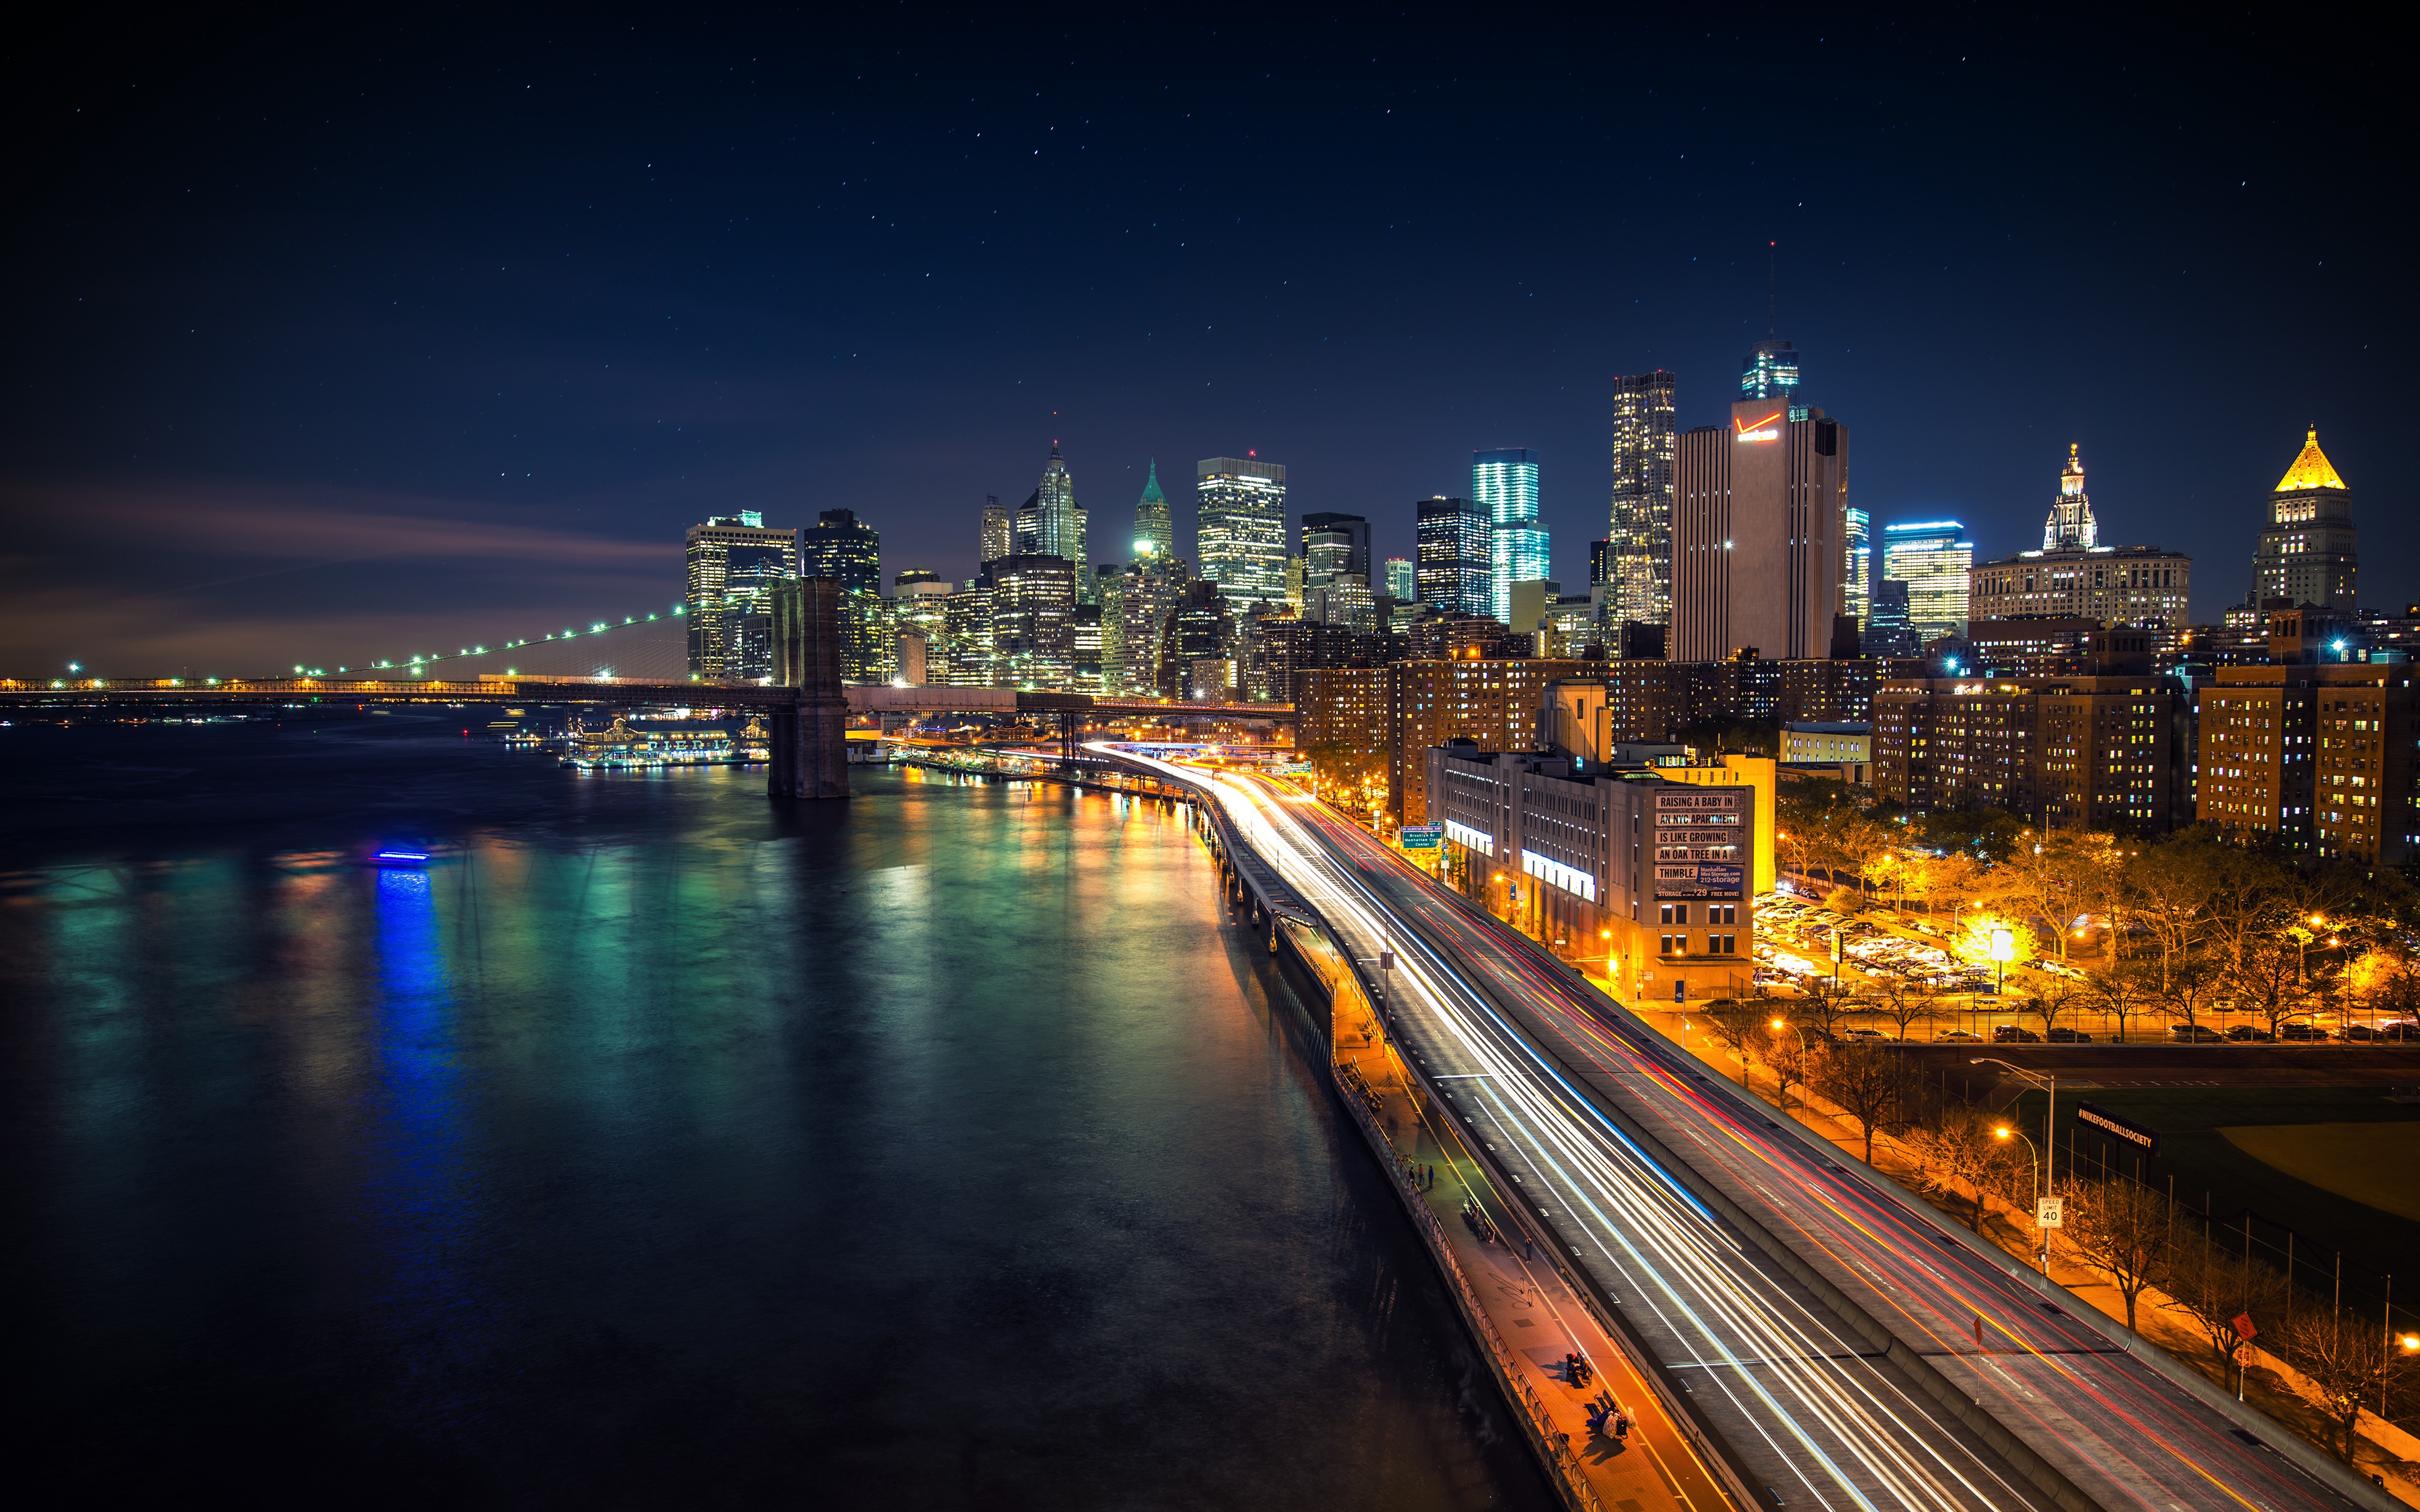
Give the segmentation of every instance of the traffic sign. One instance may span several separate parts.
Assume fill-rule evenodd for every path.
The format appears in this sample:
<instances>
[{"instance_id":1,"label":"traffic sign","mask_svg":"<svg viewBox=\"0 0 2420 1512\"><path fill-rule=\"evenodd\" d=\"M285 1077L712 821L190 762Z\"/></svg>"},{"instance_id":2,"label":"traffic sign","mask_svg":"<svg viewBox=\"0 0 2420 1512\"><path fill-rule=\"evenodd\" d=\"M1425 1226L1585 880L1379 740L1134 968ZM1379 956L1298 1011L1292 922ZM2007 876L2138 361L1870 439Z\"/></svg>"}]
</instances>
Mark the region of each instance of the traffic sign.
<instances>
[{"instance_id":1,"label":"traffic sign","mask_svg":"<svg viewBox=\"0 0 2420 1512\"><path fill-rule=\"evenodd\" d=\"M2063 1198L2056 1196L2040 1197L2038 1204L2038 1227L2046 1230L2063 1228Z\"/></svg>"}]
</instances>

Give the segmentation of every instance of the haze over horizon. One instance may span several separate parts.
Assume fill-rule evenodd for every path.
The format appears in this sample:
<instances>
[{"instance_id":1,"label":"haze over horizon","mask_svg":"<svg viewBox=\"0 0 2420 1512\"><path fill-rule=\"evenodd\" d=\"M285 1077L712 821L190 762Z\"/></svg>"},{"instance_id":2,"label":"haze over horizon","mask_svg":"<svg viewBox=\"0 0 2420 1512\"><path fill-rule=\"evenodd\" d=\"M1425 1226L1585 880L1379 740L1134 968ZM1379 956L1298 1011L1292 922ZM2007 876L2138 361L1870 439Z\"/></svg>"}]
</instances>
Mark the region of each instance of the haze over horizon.
<instances>
[{"instance_id":1,"label":"haze over horizon","mask_svg":"<svg viewBox=\"0 0 2420 1512\"><path fill-rule=\"evenodd\" d=\"M1495 41L1465 20L1290 18L1283 26L1127 11L1047 35L1014 17L905 10L851 19L497 15L469 49L454 18L180 21L132 37L73 20L19 41L16 251L1 497L8 502L0 671L237 671L425 652L669 607L681 595L680 533L706 515L754 508L783 526L848 506L883 532L885 566L970 576L982 498L1023 499L1055 439L1068 456L1098 560L1116 559L1152 457L1190 546L1194 459L1251 450L1289 467L1292 508L1367 514L1379 555L1410 555L1413 499L1468 490L1473 448L1536 447L1558 577L1576 588L1606 519L1611 378L1661 365L1677 372L1683 426L1718 422L1775 286L1777 331L1803 353L1807 397L1851 427L1851 501L1885 520L1956 517L1988 556L2035 545L2068 443L2081 443L2104 541L2192 552L2197 619L2244 593L2261 504L2312 425L2353 490L2366 604L2420 598L2398 455L2409 431L2394 333L2410 324L2411 285L2390 263L2406 213L2342 144L2381 140L2388 60L2304 16L2257 10L2198 21L2189 41L2127 18L2011 25L1979 10L1901 26L1782 11L1509 31Z\"/></svg>"}]
</instances>

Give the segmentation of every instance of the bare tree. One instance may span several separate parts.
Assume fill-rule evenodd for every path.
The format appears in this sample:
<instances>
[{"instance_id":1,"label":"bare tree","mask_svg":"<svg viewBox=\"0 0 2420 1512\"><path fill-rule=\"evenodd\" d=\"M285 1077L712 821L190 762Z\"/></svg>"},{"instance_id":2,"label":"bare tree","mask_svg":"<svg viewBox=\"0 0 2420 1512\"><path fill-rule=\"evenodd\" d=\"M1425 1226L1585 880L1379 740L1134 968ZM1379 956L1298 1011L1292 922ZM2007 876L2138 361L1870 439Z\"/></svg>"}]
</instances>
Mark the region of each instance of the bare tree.
<instances>
[{"instance_id":1,"label":"bare tree","mask_svg":"<svg viewBox=\"0 0 2420 1512\"><path fill-rule=\"evenodd\" d=\"M1932 1019L1939 992L1927 978L1885 969L1874 973L1869 992L1872 1009L1895 1025L1900 1040L1908 1040L1915 1023Z\"/></svg>"},{"instance_id":2,"label":"bare tree","mask_svg":"<svg viewBox=\"0 0 2420 1512\"><path fill-rule=\"evenodd\" d=\"M2075 1005L2078 995L2072 984L2063 978L2053 977L2026 989L2021 1011L2030 1012L2040 1017L2046 1037L2055 1025L2056 1020Z\"/></svg>"},{"instance_id":3,"label":"bare tree","mask_svg":"<svg viewBox=\"0 0 2420 1512\"><path fill-rule=\"evenodd\" d=\"M1789 1025L1786 1019L1769 1019L1761 1036L1764 1052L1762 1057L1777 1079L1777 1104L1786 1109L1789 1104L1789 1089L1793 1085L1804 1086L1807 1080L1813 1055L1808 1046L1803 1030Z\"/></svg>"},{"instance_id":4,"label":"bare tree","mask_svg":"<svg viewBox=\"0 0 2420 1512\"><path fill-rule=\"evenodd\" d=\"M1918 1102L1919 1090L1900 1051L1869 1041L1854 1041L1829 1047L1811 1072L1810 1087L1836 1104L1857 1124L1863 1136L1865 1160L1869 1166L1873 1161L1873 1143L1877 1132L1894 1132L1906 1126L1909 1108Z\"/></svg>"},{"instance_id":5,"label":"bare tree","mask_svg":"<svg viewBox=\"0 0 2420 1512\"><path fill-rule=\"evenodd\" d=\"M1816 1030L1827 1041L1836 1037L1841 1020L1861 1009L1864 1005L1853 987L1826 979L1816 979L1804 989L1802 995L1790 1005L1800 1023Z\"/></svg>"},{"instance_id":6,"label":"bare tree","mask_svg":"<svg viewBox=\"0 0 2420 1512\"><path fill-rule=\"evenodd\" d=\"M2094 974L2086 988L2091 1000L2106 1013L2117 1020L2117 1040L2125 1040L2132 1021L2152 1011L2159 995L2159 975L2155 963L2131 959L2113 959L2105 969Z\"/></svg>"},{"instance_id":7,"label":"bare tree","mask_svg":"<svg viewBox=\"0 0 2420 1512\"><path fill-rule=\"evenodd\" d=\"M2241 1247L2230 1243L2225 1231L2183 1236L2173 1244L2157 1278L2168 1299L2162 1306L2186 1315L2199 1325L2221 1367L2224 1385L2232 1391L2237 1385L2242 1348L2246 1341L2234 1324L2239 1316L2252 1319L2256 1327L2282 1325L2286 1290L2285 1278L2264 1263L2247 1258Z\"/></svg>"},{"instance_id":8,"label":"bare tree","mask_svg":"<svg viewBox=\"0 0 2420 1512\"><path fill-rule=\"evenodd\" d=\"M2347 1464L2352 1464L2357 1420L2364 1407L2380 1401L2397 1376L2409 1373L2408 1355L2391 1346L2381 1321L2333 1309L2304 1308L2285 1328L2281 1352L2318 1390L2340 1443L2332 1440L2330 1445Z\"/></svg>"},{"instance_id":9,"label":"bare tree","mask_svg":"<svg viewBox=\"0 0 2420 1512\"><path fill-rule=\"evenodd\" d=\"M2011 1165L2011 1148L1993 1132L1997 1121L1979 1109L1962 1103L1944 1108L1939 1123L1912 1132L1910 1142L1923 1163L1926 1179L1939 1195L1964 1199L1969 1206L1969 1228L1980 1233L1985 1194L2001 1186Z\"/></svg>"},{"instance_id":10,"label":"bare tree","mask_svg":"<svg viewBox=\"0 0 2420 1512\"><path fill-rule=\"evenodd\" d=\"M1748 1087L1748 1051L1769 1016L1770 999L1761 997L1716 999L1700 1011L1698 1016L1708 1031L1740 1056L1742 1063L1742 1086Z\"/></svg>"},{"instance_id":11,"label":"bare tree","mask_svg":"<svg viewBox=\"0 0 2420 1512\"><path fill-rule=\"evenodd\" d=\"M2165 1196L2132 1180L2117 1180L2081 1182L2067 1195L2061 1232L2086 1267L2104 1275L2124 1299L2128 1329L2136 1329L2137 1300L2163 1272L2168 1248L2171 1211Z\"/></svg>"},{"instance_id":12,"label":"bare tree","mask_svg":"<svg viewBox=\"0 0 2420 1512\"><path fill-rule=\"evenodd\" d=\"M2199 1017L2211 1012L2226 982L2225 957L2205 952L2183 957L2168 965L2163 999L2167 1009L2189 1027L2197 1026Z\"/></svg>"}]
</instances>

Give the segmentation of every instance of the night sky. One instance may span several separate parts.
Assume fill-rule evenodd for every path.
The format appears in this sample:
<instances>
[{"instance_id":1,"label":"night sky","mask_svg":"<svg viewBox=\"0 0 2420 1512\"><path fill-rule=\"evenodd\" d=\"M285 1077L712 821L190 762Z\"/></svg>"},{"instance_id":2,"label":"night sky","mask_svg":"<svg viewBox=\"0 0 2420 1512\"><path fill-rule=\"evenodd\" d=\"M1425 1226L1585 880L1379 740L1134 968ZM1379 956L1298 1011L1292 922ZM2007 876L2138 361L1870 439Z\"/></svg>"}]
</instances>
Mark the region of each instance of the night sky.
<instances>
[{"instance_id":1,"label":"night sky","mask_svg":"<svg viewBox=\"0 0 2420 1512\"><path fill-rule=\"evenodd\" d=\"M12 38L0 672L49 674L69 657L119 676L356 662L667 608L681 594L681 532L705 515L753 507L783 526L845 505L882 531L886 566L970 575L983 495L1023 500L1054 438L1064 445L1100 561L1119 555L1148 458L1157 457L1190 553L1194 460L1250 449L1290 467L1294 508L1368 514L1382 555L1410 555L1412 499L1467 490L1473 447L1536 447L1559 577L1576 589L1607 517L1609 378L1662 364L1679 374L1683 425L1717 423L1767 313L1768 242L1777 243L1778 331L1802 349L1807 397L1852 428L1852 500L1886 520L1961 517L1989 555L2035 545L2068 442L2082 442L2104 541L2191 551L2200 618L2242 597L2263 501L2313 424L2353 490L2367 605L2419 597L2409 501L2411 280L2400 266L2412 180L2394 48L2306 8L2122 17L1945 7L1905 25L1730 8L1717 28L1637 14L1559 31L1485 7L1405 14L902 8L773 15L638 13L534 18L483 7L359 20L111 17Z\"/></svg>"}]
</instances>

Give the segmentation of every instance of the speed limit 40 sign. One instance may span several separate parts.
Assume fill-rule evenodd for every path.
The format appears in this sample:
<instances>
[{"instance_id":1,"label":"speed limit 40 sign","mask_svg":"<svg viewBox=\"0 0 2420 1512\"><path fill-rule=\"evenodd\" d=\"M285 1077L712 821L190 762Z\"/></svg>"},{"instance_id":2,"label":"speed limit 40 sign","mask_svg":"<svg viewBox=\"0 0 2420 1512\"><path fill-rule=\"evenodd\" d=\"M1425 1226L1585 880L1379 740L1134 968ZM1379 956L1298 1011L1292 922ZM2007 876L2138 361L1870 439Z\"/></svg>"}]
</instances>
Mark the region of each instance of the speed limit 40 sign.
<instances>
[{"instance_id":1,"label":"speed limit 40 sign","mask_svg":"<svg viewBox=\"0 0 2420 1512\"><path fill-rule=\"evenodd\" d=\"M2056 1196L2042 1196L2038 1201L2038 1227L2043 1230L2058 1229L2063 1227L2063 1198Z\"/></svg>"}]
</instances>

